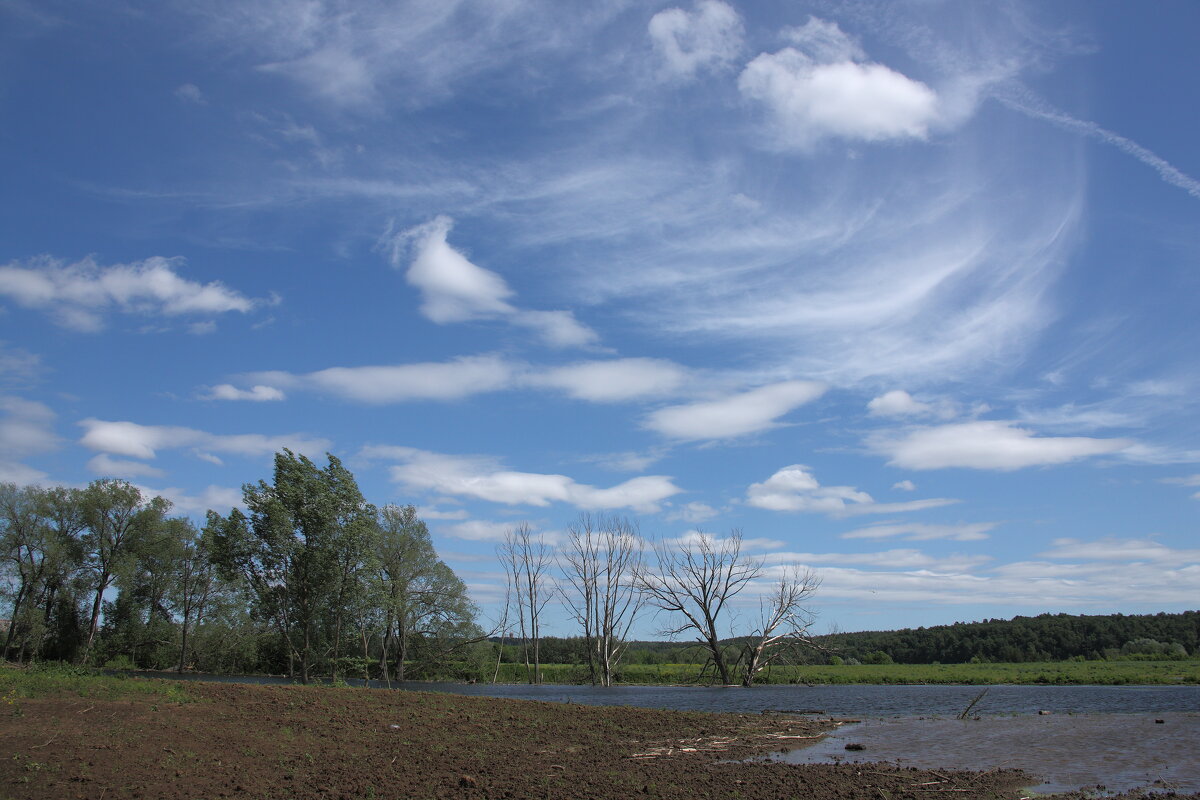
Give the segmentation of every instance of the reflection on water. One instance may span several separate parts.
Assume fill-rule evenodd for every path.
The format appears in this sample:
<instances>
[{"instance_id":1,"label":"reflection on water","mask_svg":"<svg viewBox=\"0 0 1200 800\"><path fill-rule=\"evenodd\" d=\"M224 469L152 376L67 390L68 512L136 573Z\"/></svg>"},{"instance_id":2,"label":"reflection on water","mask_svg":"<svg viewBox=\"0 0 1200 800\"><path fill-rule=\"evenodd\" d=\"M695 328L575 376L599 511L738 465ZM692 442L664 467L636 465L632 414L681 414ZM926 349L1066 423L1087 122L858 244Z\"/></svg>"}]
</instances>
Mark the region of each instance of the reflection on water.
<instances>
[{"instance_id":1,"label":"reflection on water","mask_svg":"<svg viewBox=\"0 0 1200 800\"><path fill-rule=\"evenodd\" d=\"M1019 768L1044 781L1032 790L1041 793L1059 792L1100 785L1113 792L1139 788L1200 792L1200 713L1123 714L987 716L977 720L939 719L877 719L844 726L828 738L810 747L772 755L771 760L793 763L829 763L832 759L853 762L887 762L932 769L990 770L996 768ZM862 751L846 751L849 742L863 745Z\"/></svg>"}]
</instances>

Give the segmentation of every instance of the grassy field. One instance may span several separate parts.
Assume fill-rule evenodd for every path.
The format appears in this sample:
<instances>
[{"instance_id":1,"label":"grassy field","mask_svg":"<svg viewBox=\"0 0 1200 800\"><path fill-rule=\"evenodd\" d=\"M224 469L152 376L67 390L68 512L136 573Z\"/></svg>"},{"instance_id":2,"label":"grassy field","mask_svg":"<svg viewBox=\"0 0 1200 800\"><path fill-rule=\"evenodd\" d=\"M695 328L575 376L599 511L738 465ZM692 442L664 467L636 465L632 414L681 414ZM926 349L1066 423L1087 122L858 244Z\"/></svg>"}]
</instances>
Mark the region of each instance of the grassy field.
<instances>
[{"instance_id":1,"label":"grassy field","mask_svg":"<svg viewBox=\"0 0 1200 800\"><path fill-rule=\"evenodd\" d=\"M19 710L20 700L56 696L71 696L104 700L112 700L131 697L158 696L165 702L174 703L190 702L192 698L187 693L182 682L150 681L130 678L122 675L102 675L94 670L55 663L46 663L19 667L11 664L0 664L0 697L9 710Z\"/></svg>"},{"instance_id":2,"label":"grassy field","mask_svg":"<svg viewBox=\"0 0 1200 800\"><path fill-rule=\"evenodd\" d=\"M908 665L776 666L761 682L781 684L964 684L973 685L1021 684L1080 685L1151 685L1200 684L1200 658L1183 661L1110 661ZM669 685L695 683L702 667L694 664L664 664L660 665L626 665L618 673L619 683L635 685ZM542 682L567 684L588 682L586 666L550 664L542 666ZM499 682L515 683L526 682L524 665L502 664Z\"/></svg>"}]
</instances>

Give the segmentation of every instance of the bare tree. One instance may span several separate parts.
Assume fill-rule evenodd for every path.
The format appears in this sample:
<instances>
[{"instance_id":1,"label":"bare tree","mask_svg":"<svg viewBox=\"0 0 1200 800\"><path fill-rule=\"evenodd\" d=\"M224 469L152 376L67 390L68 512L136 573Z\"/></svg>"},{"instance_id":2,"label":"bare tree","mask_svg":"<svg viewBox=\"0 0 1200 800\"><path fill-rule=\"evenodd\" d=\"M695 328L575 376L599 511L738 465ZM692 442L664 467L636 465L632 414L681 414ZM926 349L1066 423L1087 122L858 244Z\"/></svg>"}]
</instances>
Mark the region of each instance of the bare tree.
<instances>
[{"instance_id":1,"label":"bare tree","mask_svg":"<svg viewBox=\"0 0 1200 800\"><path fill-rule=\"evenodd\" d=\"M515 597L528 680L530 684L540 682L540 627L541 613L553 594L549 570L553 563L552 549L539 534L535 537L531 525L523 522L514 530L506 531L504 541L497 548L498 555L507 572Z\"/></svg>"},{"instance_id":2,"label":"bare tree","mask_svg":"<svg viewBox=\"0 0 1200 800\"><path fill-rule=\"evenodd\" d=\"M749 687L760 672L787 652L790 646L812 644L807 633L814 619L812 613L802 604L818 590L821 581L812 570L793 566L786 568L773 588L772 593L760 599L760 618L758 627L745 643L739 662L743 686Z\"/></svg>"},{"instance_id":3,"label":"bare tree","mask_svg":"<svg viewBox=\"0 0 1200 800\"><path fill-rule=\"evenodd\" d=\"M644 566L644 543L633 525L623 518L607 517L594 518L584 513L577 523L568 528L568 544L562 555L561 567L565 577L562 593L568 609L583 628L593 684L612 686L613 674L627 646L627 637L646 596L635 579Z\"/></svg>"},{"instance_id":4,"label":"bare tree","mask_svg":"<svg viewBox=\"0 0 1200 800\"><path fill-rule=\"evenodd\" d=\"M720 644L719 622L727 603L763 573L763 559L742 555L743 535L735 528L727 538L718 539L704 532L693 538L672 542L658 540L653 547L658 561L656 569L644 569L639 572L637 584L647 595L649 602L661 610L677 616L678 624L662 632L667 635L676 636L691 630L695 632L698 642L708 650L712 662L722 682L729 685L732 681L730 666Z\"/></svg>"}]
</instances>

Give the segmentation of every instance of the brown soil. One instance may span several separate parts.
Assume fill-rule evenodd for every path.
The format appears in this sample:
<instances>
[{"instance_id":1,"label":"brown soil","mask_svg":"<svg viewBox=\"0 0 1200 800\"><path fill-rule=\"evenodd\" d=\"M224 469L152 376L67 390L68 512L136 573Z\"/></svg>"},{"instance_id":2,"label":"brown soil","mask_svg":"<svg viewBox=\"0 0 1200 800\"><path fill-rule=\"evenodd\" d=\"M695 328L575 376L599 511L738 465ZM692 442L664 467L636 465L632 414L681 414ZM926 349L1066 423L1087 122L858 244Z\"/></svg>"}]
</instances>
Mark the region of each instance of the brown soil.
<instances>
[{"instance_id":1,"label":"brown soil","mask_svg":"<svg viewBox=\"0 0 1200 800\"><path fill-rule=\"evenodd\" d=\"M153 696L107 701L76 697L20 700L20 714L0 715L0 799L17 798L355 798L775 798L899 800L903 798L1017 798L1020 786L1037 782L1013 770L976 773L917 770L877 764L803 766L729 761L807 743L834 723L776 716L687 713L620 707L608 708L411 692L321 688L188 684L187 691L197 702L175 704Z\"/></svg>"}]
</instances>

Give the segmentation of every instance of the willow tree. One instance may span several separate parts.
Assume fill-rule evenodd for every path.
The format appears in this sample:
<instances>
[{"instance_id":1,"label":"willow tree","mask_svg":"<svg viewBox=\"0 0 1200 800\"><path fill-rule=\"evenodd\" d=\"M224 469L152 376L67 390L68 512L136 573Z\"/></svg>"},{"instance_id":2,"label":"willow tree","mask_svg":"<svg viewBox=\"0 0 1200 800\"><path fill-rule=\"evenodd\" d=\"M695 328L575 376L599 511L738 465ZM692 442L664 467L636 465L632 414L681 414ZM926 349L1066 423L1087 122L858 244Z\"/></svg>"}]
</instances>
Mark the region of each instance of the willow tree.
<instances>
[{"instance_id":1,"label":"willow tree","mask_svg":"<svg viewBox=\"0 0 1200 800\"><path fill-rule=\"evenodd\" d=\"M300 680L309 682L315 662L323 651L320 644L328 644L336 659L343 627L375 532L375 509L366 503L352 474L331 454L326 467L320 469L306 457L286 449L275 455L273 483L260 482L243 486L243 498L248 515L235 508L226 518L210 516L215 561L226 575L241 574L253 593L258 614L275 625L287 647L290 674L294 674L298 660Z\"/></svg>"},{"instance_id":2,"label":"willow tree","mask_svg":"<svg viewBox=\"0 0 1200 800\"><path fill-rule=\"evenodd\" d=\"M468 598L465 583L436 555L426 523L419 519L413 506L387 505L379 511L375 563L376 599L382 606L384 619L380 666L381 677L386 681L392 677L390 666L394 659L396 680L405 680L406 662L416 654L426 663L437 663L456 653L465 645L480 638L475 627L475 608Z\"/></svg>"}]
</instances>

